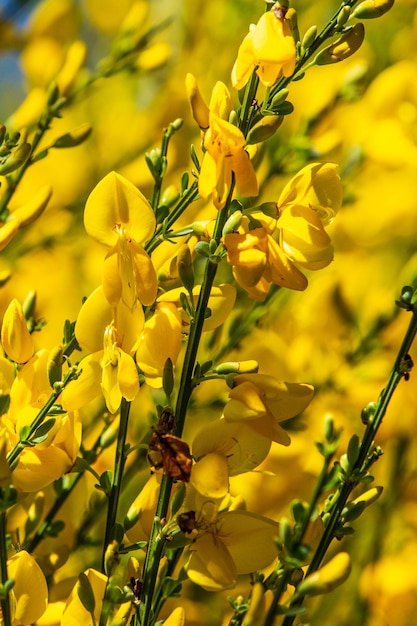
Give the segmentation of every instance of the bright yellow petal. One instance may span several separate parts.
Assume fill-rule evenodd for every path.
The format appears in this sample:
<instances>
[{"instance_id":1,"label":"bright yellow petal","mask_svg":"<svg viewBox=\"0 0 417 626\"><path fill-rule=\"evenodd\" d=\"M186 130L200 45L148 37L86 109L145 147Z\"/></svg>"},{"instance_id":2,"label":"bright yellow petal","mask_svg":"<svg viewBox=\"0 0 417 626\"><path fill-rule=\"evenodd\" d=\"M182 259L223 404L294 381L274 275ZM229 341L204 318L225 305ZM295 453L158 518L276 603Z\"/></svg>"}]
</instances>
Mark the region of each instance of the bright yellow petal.
<instances>
[{"instance_id":1,"label":"bright yellow petal","mask_svg":"<svg viewBox=\"0 0 417 626\"><path fill-rule=\"evenodd\" d=\"M217 181L216 176L217 169L216 168L216 163L211 155L207 151L204 155L198 181L199 194L205 199L211 194L213 190L216 186Z\"/></svg>"},{"instance_id":2,"label":"bright yellow petal","mask_svg":"<svg viewBox=\"0 0 417 626\"><path fill-rule=\"evenodd\" d=\"M163 626L184 626L185 624L185 612L183 608L182 607L178 607L173 610L173 611L169 616L163 623Z\"/></svg>"},{"instance_id":3,"label":"bright yellow petal","mask_svg":"<svg viewBox=\"0 0 417 626\"><path fill-rule=\"evenodd\" d=\"M208 532L197 539L190 549L191 554L186 568L188 577L196 584L209 591L218 591L233 588L236 581L236 568L232 558L229 552L223 543L214 535Z\"/></svg>"},{"instance_id":4,"label":"bright yellow petal","mask_svg":"<svg viewBox=\"0 0 417 626\"><path fill-rule=\"evenodd\" d=\"M80 345L93 353L103 349L103 337L105 328L112 322L113 316L112 308L104 296L103 288L100 286L92 292L82 306L77 318L75 326L75 335Z\"/></svg>"},{"instance_id":5,"label":"bright yellow petal","mask_svg":"<svg viewBox=\"0 0 417 626\"><path fill-rule=\"evenodd\" d=\"M263 568L270 564L277 557L277 549L273 539L278 536L279 528L277 523L265 517L244 511L231 511L219 515L217 524L219 536L227 548L235 564L237 574L247 574Z\"/></svg>"},{"instance_id":6,"label":"bright yellow petal","mask_svg":"<svg viewBox=\"0 0 417 626\"><path fill-rule=\"evenodd\" d=\"M121 394L127 401L133 401L139 391L139 380L137 368L135 363L131 356L130 356L120 349L119 353L118 374L118 381Z\"/></svg>"},{"instance_id":7,"label":"bright yellow petal","mask_svg":"<svg viewBox=\"0 0 417 626\"><path fill-rule=\"evenodd\" d=\"M73 411L87 405L90 401L102 394L101 387L102 370L101 361L103 357L103 349L86 357L80 362L79 367L81 372L77 379L70 382L64 390L61 397L61 401L62 405L66 411Z\"/></svg>"},{"instance_id":8,"label":"bright yellow petal","mask_svg":"<svg viewBox=\"0 0 417 626\"><path fill-rule=\"evenodd\" d=\"M156 272L149 256L139 244L133 242L131 243L132 253L132 260L134 269L136 292L142 304L146 306L151 306L154 302L156 297L158 285Z\"/></svg>"},{"instance_id":9,"label":"bright yellow petal","mask_svg":"<svg viewBox=\"0 0 417 626\"><path fill-rule=\"evenodd\" d=\"M229 481L227 460L225 456L216 452L212 452L201 458L192 468L190 483L201 495L209 499L214 500L223 499L229 491Z\"/></svg>"},{"instance_id":10,"label":"bright yellow petal","mask_svg":"<svg viewBox=\"0 0 417 626\"><path fill-rule=\"evenodd\" d=\"M232 168L235 173L237 190L239 194L245 197L250 197L257 196L259 192L257 177L251 161L247 152L243 149L240 149L233 157L233 161Z\"/></svg>"},{"instance_id":11,"label":"bright yellow petal","mask_svg":"<svg viewBox=\"0 0 417 626\"><path fill-rule=\"evenodd\" d=\"M161 386L163 370L168 357L175 364L180 350L182 337L181 334L182 329L179 315L176 308L173 304L165 303L157 305L157 309L151 319L146 322L144 331L136 355L138 365L145 375L147 379L148 384L157 387Z\"/></svg>"},{"instance_id":12,"label":"bright yellow petal","mask_svg":"<svg viewBox=\"0 0 417 626\"><path fill-rule=\"evenodd\" d=\"M78 591L80 584L78 581L68 599L61 619L60 626L91 626L95 626L99 622L102 605L102 601L106 587L107 581L107 577L103 574L91 568L84 572L90 584L94 598L95 607L94 610L94 622L91 615L81 602Z\"/></svg>"},{"instance_id":13,"label":"bright yellow petal","mask_svg":"<svg viewBox=\"0 0 417 626\"><path fill-rule=\"evenodd\" d=\"M299 290L305 290L308 284L307 278L294 266L276 242L269 236L268 257L269 264L265 272L265 278L270 282L290 289Z\"/></svg>"},{"instance_id":14,"label":"bright yellow petal","mask_svg":"<svg viewBox=\"0 0 417 626\"><path fill-rule=\"evenodd\" d=\"M139 242L144 242L150 238L155 228L155 218L152 210L148 202L141 192L128 180L115 172L111 172L96 185L87 201L84 214L84 222L87 233L99 242L111 247L117 243L118 235L115 226L124 227L132 238Z\"/></svg>"},{"instance_id":15,"label":"bright yellow petal","mask_svg":"<svg viewBox=\"0 0 417 626\"><path fill-rule=\"evenodd\" d=\"M231 76L233 87L238 90L242 89L246 84L250 77L252 71L256 66L252 41L252 34L251 32L247 34L239 48L237 58L233 67Z\"/></svg>"},{"instance_id":16,"label":"bright yellow petal","mask_svg":"<svg viewBox=\"0 0 417 626\"><path fill-rule=\"evenodd\" d=\"M16 601L15 612L14 617L15 623L26 625L32 624L41 617L47 608L48 600L48 591L46 581L43 573L33 557L26 550L21 550L9 559L7 563L8 573L8 577L15 580L13 591Z\"/></svg>"},{"instance_id":17,"label":"bright yellow petal","mask_svg":"<svg viewBox=\"0 0 417 626\"><path fill-rule=\"evenodd\" d=\"M122 394L120 389L118 377L118 364L114 364L110 362L104 362L102 369L102 374L101 387L108 411L113 414L119 410L122 398Z\"/></svg>"},{"instance_id":18,"label":"bright yellow petal","mask_svg":"<svg viewBox=\"0 0 417 626\"><path fill-rule=\"evenodd\" d=\"M107 254L103 264L103 272L102 283L103 293L106 299L111 306L114 307L119 303L122 297L123 286L119 271L118 246L116 245Z\"/></svg>"},{"instance_id":19,"label":"bright yellow petal","mask_svg":"<svg viewBox=\"0 0 417 626\"><path fill-rule=\"evenodd\" d=\"M18 363L26 363L32 357L34 349L33 339L28 330L22 307L17 299L13 299L8 306L4 314L1 332L1 342L4 350L10 359Z\"/></svg>"}]
</instances>

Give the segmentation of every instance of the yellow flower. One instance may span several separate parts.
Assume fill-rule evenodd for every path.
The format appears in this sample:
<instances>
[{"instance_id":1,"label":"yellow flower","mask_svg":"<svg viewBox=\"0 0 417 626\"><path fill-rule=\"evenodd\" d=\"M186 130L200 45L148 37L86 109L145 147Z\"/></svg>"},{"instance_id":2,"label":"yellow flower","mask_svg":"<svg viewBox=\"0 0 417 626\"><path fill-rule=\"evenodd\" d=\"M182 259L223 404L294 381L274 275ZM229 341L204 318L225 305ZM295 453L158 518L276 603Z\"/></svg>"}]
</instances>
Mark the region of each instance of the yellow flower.
<instances>
[{"instance_id":1,"label":"yellow flower","mask_svg":"<svg viewBox=\"0 0 417 626\"><path fill-rule=\"evenodd\" d=\"M239 422L229 422L221 418L202 427L195 436L192 447L193 456L197 459L214 452L223 455L227 462L228 474L232 476L254 470L267 456L271 446L271 440L252 428L250 424Z\"/></svg>"},{"instance_id":2,"label":"yellow flower","mask_svg":"<svg viewBox=\"0 0 417 626\"><path fill-rule=\"evenodd\" d=\"M42 489L71 470L77 456L81 440L81 423L78 413L72 411L65 414L54 416L55 423L49 431L45 440L38 442L34 447L27 447L21 452L17 466L13 470L13 484L23 491L30 492ZM22 428L31 424L51 394L51 389L47 374L47 364L50 358L50 352L46 350L41 350L33 356L31 360L23 366L15 378L10 391L10 404L8 412L2 416L0 423L2 434L6 438L9 450L18 442Z\"/></svg>"},{"instance_id":3,"label":"yellow flower","mask_svg":"<svg viewBox=\"0 0 417 626\"><path fill-rule=\"evenodd\" d=\"M182 339L182 328L179 314L175 305L168 302L164 302L156 304L156 310L153 316L146 322L138 347L136 354L136 360L139 367L145 376L147 383L153 387L161 387L164 368L169 358L174 366L180 351Z\"/></svg>"},{"instance_id":4,"label":"yellow flower","mask_svg":"<svg viewBox=\"0 0 417 626\"><path fill-rule=\"evenodd\" d=\"M241 287L246 290L251 298L262 301L266 297L271 283L295 290L304 290L307 286L308 282L304 275L296 268L279 245L273 238L265 226L258 227L251 230L248 218L244 216L238 232L226 234L223 239L224 244L227 250L227 261L232 265L234 277Z\"/></svg>"},{"instance_id":5,"label":"yellow flower","mask_svg":"<svg viewBox=\"0 0 417 626\"><path fill-rule=\"evenodd\" d=\"M279 211L283 211L288 205L301 205L309 208L315 211L325 225L330 223L342 206L343 192L340 177L337 172L338 166L332 163L312 163L301 169L286 185L280 195L278 202Z\"/></svg>"},{"instance_id":6,"label":"yellow flower","mask_svg":"<svg viewBox=\"0 0 417 626\"><path fill-rule=\"evenodd\" d=\"M123 396L129 402L135 398L139 390L139 379L136 365L132 357L137 347L144 324L144 314L141 306L130 309L121 300L116 307L112 308L104 296L103 288L99 287L85 301L78 316L75 327L75 335L81 346L89 349L92 353L83 359L80 364L81 374L65 388L62 397L62 403L66 410L72 410L80 408L103 392L108 410L114 414L119 408Z\"/></svg>"},{"instance_id":7,"label":"yellow flower","mask_svg":"<svg viewBox=\"0 0 417 626\"><path fill-rule=\"evenodd\" d=\"M274 539L278 534L278 524L270 519L244 511L231 511L220 513L214 520L210 519L204 520L204 507L196 517L197 535L189 549L190 555L186 568L188 577L195 583L209 591L217 591L234 587L236 582L237 575L250 573L263 568L270 564L276 556L276 550Z\"/></svg>"},{"instance_id":8,"label":"yellow flower","mask_svg":"<svg viewBox=\"0 0 417 626\"><path fill-rule=\"evenodd\" d=\"M22 306L17 299L13 299L8 306L4 315L1 331L1 342L4 350L8 357L17 363L26 363L32 357L34 349L33 339L27 327L26 320L23 311Z\"/></svg>"},{"instance_id":9,"label":"yellow flower","mask_svg":"<svg viewBox=\"0 0 417 626\"><path fill-rule=\"evenodd\" d=\"M232 81L233 87L239 90L245 86L253 70L255 70L262 84L268 87L273 86L281 76L291 76L294 72L296 57L296 51L294 39L289 26L282 14L282 9L273 7L271 11L264 13L259 20L256 26L252 27L239 48L238 55L232 71Z\"/></svg>"},{"instance_id":10,"label":"yellow flower","mask_svg":"<svg viewBox=\"0 0 417 626\"><path fill-rule=\"evenodd\" d=\"M225 421L250 423L251 427L264 436L283 445L289 445L290 438L287 432L278 424L301 413L309 404L313 395L313 387L307 384L280 382L270 376L261 374L242 374L235 377L233 382L234 386L229 395L229 400L224 409Z\"/></svg>"},{"instance_id":11,"label":"yellow flower","mask_svg":"<svg viewBox=\"0 0 417 626\"><path fill-rule=\"evenodd\" d=\"M204 133L203 144L206 151L203 160L199 177L199 193L205 199L212 193L215 206L220 209L225 205L232 183L233 175L235 180L238 193L244 196L258 196L258 185L257 178L248 154L244 148L246 141L244 136L240 129L228 121L229 115L232 110L232 101L227 87L221 81L217 82L213 90L209 107L205 107L193 77L189 76L187 88L196 121L200 124L209 125Z\"/></svg>"},{"instance_id":12,"label":"yellow flower","mask_svg":"<svg viewBox=\"0 0 417 626\"><path fill-rule=\"evenodd\" d=\"M24 625L23 626L32 624L41 617L47 608L48 600L48 590L46 581L41 569L32 556L26 550L21 550L11 557L7 563L7 571L9 579L14 579L15 582L10 595L12 615L12 626Z\"/></svg>"},{"instance_id":13,"label":"yellow flower","mask_svg":"<svg viewBox=\"0 0 417 626\"><path fill-rule=\"evenodd\" d=\"M121 299L127 307L134 308L138 298L145 306L153 304L157 290L157 277L151 261L141 244L147 241L154 233L156 222L152 209L143 194L129 181L115 172L111 172L100 181L91 193L87 201L84 214L84 223L88 234L96 240L110 248L105 261L103 280L104 293L110 305L115 306Z\"/></svg>"}]
</instances>

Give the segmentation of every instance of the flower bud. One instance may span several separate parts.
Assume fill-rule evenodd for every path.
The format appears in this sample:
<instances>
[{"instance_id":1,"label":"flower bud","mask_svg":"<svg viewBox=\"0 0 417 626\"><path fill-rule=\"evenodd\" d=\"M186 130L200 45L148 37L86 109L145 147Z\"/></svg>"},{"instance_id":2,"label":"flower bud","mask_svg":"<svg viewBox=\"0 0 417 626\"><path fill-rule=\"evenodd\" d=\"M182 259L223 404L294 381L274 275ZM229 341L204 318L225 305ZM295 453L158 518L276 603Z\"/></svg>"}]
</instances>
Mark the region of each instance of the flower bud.
<instances>
[{"instance_id":1,"label":"flower bud","mask_svg":"<svg viewBox=\"0 0 417 626\"><path fill-rule=\"evenodd\" d=\"M273 136L277 130L281 125L283 121L283 116L277 115L266 115L258 122L252 127L248 134L246 143L250 145L251 144L255 144L266 140Z\"/></svg>"},{"instance_id":2,"label":"flower bud","mask_svg":"<svg viewBox=\"0 0 417 626\"><path fill-rule=\"evenodd\" d=\"M66 97L70 92L79 73L83 65L84 65L87 54L87 45L82 41L78 40L73 42L70 46L67 53L65 61L55 80L59 91L60 96Z\"/></svg>"},{"instance_id":3,"label":"flower bud","mask_svg":"<svg viewBox=\"0 0 417 626\"><path fill-rule=\"evenodd\" d=\"M2 163L0 165L0 175L4 176L14 171L24 165L31 153L31 146L28 142L24 142Z\"/></svg>"},{"instance_id":4,"label":"flower bud","mask_svg":"<svg viewBox=\"0 0 417 626\"><path fill-rule=\"evenodd\" d=\"M365 30L362 23L357 23L340 37L337 41L332 44L318 53L314 60L315 65L325 65L339 62L353 55L359 48L364 40Z\"/></svg>"},{"instance_id":5,"label":"flower bud","mask_svg":"<svg viewBox=\"0 0 417 626\"><path fill-rule=\"evenodd\" d=\"M18 220L12 216L10 216L7 222L0 227L0 251L7 247L7 246L12 240L16 235L19 228L20 224L19 220Z\"/></svg>"},{"instance_id":6,"label":"flower bud","mask_svg":"<svg viewBox=\"0 0 417 626\"><path fill-rule=\"evenodd\" d=\"M104 566L106 574L110 576L112 572L115 568L120 562L119 543L114 539L107 547L105 552L104 559Z\"/></svg>"},{"instance_id":7,"label":"flower bud","mask_svg":"<svg viewBox=\"0 0 417 626\"><path fill-rule=\"evenodd\" d=\"M72 131L68 132L56 139L53 145L54 148L68 148L77 146L84 142L89 136L91 134L92 128L89 124L86 123L81 125Z\"/></svg>"},{"instance_id":8,"label":"flower bud","mask_svg":"<svg viewBox=\"0 0 417 626\"><path fill-rule=\"evenodd\" d=\"M345 25L349 18L351 13L351 7L347 6L343 6L339 12L337 18L337 24L339 28Z\"/></svg>"},{"instance_id":9,"label":"flower bud","mask_svg":"<svg viewBox=\"0 0 417 626\"><path fill-rule=\"evenodd\" d=\"M13 299L10 303L6 310L3 318L3 322L1 330L1 340L4 350L10 359L18 363L26 363L32 357L34 349L33 339L28 330L22 307L17 299Z\"/></svg>"},{"instance_id":10,"label":"flower bud","mask_svg":"<svg viewBox=\"0 0 417 626\"><path fill-rule=\"evenodd\" d=\"M177 268L178 274L182 283L188 292L192 292L194 285L194 274L192 261L190 249L186 243L180 246L177 256Z\"/></svg>"},{"instance_id":11,"label":"flower bud","mask_svg":"<svg viewBox=\"0 0 417 626\"><path fill-rule=\"evenodd\" d=\"M376 486L368 490L359 496L350 503L352 504L356 504L360 502L364 502L366 507L368 506L378 499L382 493L384 487L380 486Z\"/></svg>"},{"instance_id":12,"label":"flower bud","mask_svg":"<svg viewBox=\"0 0 417 626\"><path fill-rule=\"evenodd\" d=\"M309 48L314 42L317 36L318 30L316 25L312 25L306 32L303 38L302 43L302 48L305 50Z\"/></svg>"},{"instance_id":13,"label":"flower bud","mask_svg":"<svg viewBox=\"0 0 417 626\"><path fill-rule=\"evenodd\" d=\"M244 618L243 626L257 626L262 623L265 609L265 590L263 584L260 582L256 582L253 586L251 596L249 608Z\"/></svg>"},{"instance_id":14,"label":"flower bud","mask_svg":"<svg viewBox=\"0 0 417 626\"><path fill-rule=\"evenodd\" d=\"M62 366L64 361L63 356L63 349L62 345L58 345L53 349L51 350L48 361L47 366L47 372L49 382L52 388L55 383L62 380Z\"/></svg>"},{"instance_id":15,"label":"flower bud","mask_svg":"<svg viewBox=\"0 0 417 626\"><path fill-rule=\"evenodd\" d=\"M186 82L185 84L188 98L191 106L193 118L202 130L206 130L209 126L209 109L202 97L196 80L192 74L188 73L186 77Z\"/></svg>"},{"instance_id":16,"label":"flower bud","mask_svg":"<svg viewBox=\"0 0 417 626\"><path fill-rule=\"evenodd\" d=\"M52 186L49 183L40 189L29 202L20 207L13 212L13 217L17 218L21 226L25 226L35 221L44 211L52 195Z\"/></svg>"},{"instance_id":17,"label":"flower bud","mask_svg":"<svg viewBox=\"0 0 417 626\"><path fill-rule=\"evenodd\" d=\"M369 19L376 18L381 16L390 10L394 4L394 0L366 0L360 3L354 10L352 14L353 17L361 19Z\"/></svg>"},{"instance_id":18,"label":"flower bud","mask_svg":"<svg viewBox=\"0 0 417 626\"><path fill-rule=\"evenodd\" d=\"M246 360L248 361L236 362L228 362L222 363L217 366L212 370L219 375L238 374L257 373L259 368L258 362L254 360Z\"/></svg>"},{"instance_id":19,"label":"flower bud","mask_svg":"<svg viewBox=\"0 0 417 626\"><path fill-rule=\"evenodd\" d=\"M162 194L160 199L159 206L170 208L176 203L180 196L179 192L175 185L169 185Z\"/></svg>"},{"instance_id":20,"label":"flower bud","mask_svg":"<svg viewBox=\"0 0 417 626\"><path fill-rule=\"evenodd\" d=\"M328 593L346 581L349 576L351 569L350 555L345 552L339 553L325 565L315 572L307 576L300 584L297 589L297 595L318 595Z\"/></svg>"},{"instance_id":21,"label":"flower bud","mask_svg":"<svg viewBox=\"0 0 417 626\"><path fill-rule=\"evenodd\" d=\"M237 231L241 224L242 218L242 213L240 210L236 210L227 220L223 228L222 233L223 236Z\"/></svg>"}]
</instances>

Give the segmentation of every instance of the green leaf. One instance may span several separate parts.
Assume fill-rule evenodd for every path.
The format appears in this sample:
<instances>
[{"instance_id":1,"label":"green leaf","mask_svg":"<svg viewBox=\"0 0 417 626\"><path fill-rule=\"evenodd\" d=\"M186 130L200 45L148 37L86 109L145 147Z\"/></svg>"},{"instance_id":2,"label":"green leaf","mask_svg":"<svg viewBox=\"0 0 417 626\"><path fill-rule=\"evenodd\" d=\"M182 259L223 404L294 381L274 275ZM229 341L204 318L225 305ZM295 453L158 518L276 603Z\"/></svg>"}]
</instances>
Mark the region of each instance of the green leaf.
<instances>
[{"instance_id":1,"label":"green leaf","mask_svg":"<svg viewBox=\"0 0 417 626\"><path fill-rule=\"evenodd\" d=\"M81 573L78 580L77 589L77 593L80 600L82 604L88 612L92 615L94 614L95 604L95 600L93 590L90 582L88 578L85 573Z\"/></svg>"}]
</instances>

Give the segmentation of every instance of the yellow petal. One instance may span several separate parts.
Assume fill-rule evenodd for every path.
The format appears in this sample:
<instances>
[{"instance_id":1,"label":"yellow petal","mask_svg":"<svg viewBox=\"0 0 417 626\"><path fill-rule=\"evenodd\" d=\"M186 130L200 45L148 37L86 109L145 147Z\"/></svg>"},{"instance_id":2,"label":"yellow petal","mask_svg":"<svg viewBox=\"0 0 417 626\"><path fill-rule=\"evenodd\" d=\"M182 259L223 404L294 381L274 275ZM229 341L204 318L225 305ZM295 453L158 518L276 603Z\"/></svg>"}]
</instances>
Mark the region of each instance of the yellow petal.
<instances>
[{"instance_id":1,"label":"yellow petal","mask_svg":"<svg viewBox=\"0 0 417 626\"><path fill-rule=\"evenodd\" d=\"M263 568L270 564L277 557L277 549L274 540L278 535L279 528L277 523L265 517L244 511L231 511L219 515L217 524L219 536L227 548L236 566L237 574L247 574Z\"/></svg>"},{"instance_id":2,"label":"yellow petal","mask_svg":"<svg viewBox=\"0 0 417 626\"><path fill-rule=\"evenodd\" d=\"M68 599L61 619L60 626L92 626L99 623L102 605L102 601L106 587L107 581L107 577L103 574L91 568L84 571L91 588L95 606L94 611L94 622L91 615L83 605L79 595L80 586L80 582L77 582Z\"/></svg>"},{"instance_id":3,"label":"yellow petal","mask_svg":"<svg viewBox=\"0 0 417 626\"><path fill-rule=\"evenodd\" d=\"M32 556L23 549L9 559L7 563L9 577L15 580L13 591L16 601L14 617L15 622L22 625L28 625L32 624L41 617L47 608L48 600L48 591L46 581L41 569Z\"/></svg>"},{"instance_id":4,"label":"yellow petal","mask_svg":"<svg viewBox=\"0 0 417 626\"><path fill-rule=\"evenodd\" d=\"M91 352L97 352L103 349L103 337L105 328L112 322L113 316L112 309L104 295L103 288L100 286L92 292L82 306L77 318L75 326L75 335L80 345Z\"/></svg>"},{"instance_id":5,"label":"yellow petal","mask_svg":"<svg viewBox=\"0 0 417 626\"><path fill-rule=\"evenodd\" d=\"M196 79L192 74L188 73L186 77L185 85L187 94L191 107L193 117L201 129L207 129L209 125L209 109L201 95Z\"/></svg>"},{"instance_id":6,"label":"yellow petal","mask_svg":"<svg viewBox=\"0 0 417 626\"><path fill-rule=\"evenodd\" d=\"M233 157L232 169L235 173L237 190L240 195L247 197L257 196L259 192L257 177L251 161L247 152L242 149L237 152Z\"/></svg>"},{"instance_id":7,"label":"yellow petal","mask_svg":"<svg viewBox=\"0 0 417 626\"><path fill-rule=\"evenodd\" d=\"M229 475L232 476L253 470L266 458L271 446L271 440L258 433L246 423L240 422L231 422L224 419L218 419L200 429L194 439L192 447L193 457L199 458L212 452L217 452L226 458Z\"/></svg>"},{"instance_id":8,"label":"yellow petal","mask_svg":"<svg viewBox=\"0 0 417 626\"><path fill-rule=\"evenodd\" d=\"M144 331L136 355L138 365L145 375L147 381L151 386L158 387L162 385L162 377L165 364L168 358L175 364L181 347L181 321L175 306L169 303L160 303L151 319L146 322Z\"/></svg>"},{"instance_id":9,"label":"yellow petal","mask_svg":"<svg viewBox=\"0 0 417 626\"><path fill-rule=\"evenodd\" d=\"M186 569L188 577L196 584L209 591L218 591L233 588L236 581L236 568L232 558L224 544L216 536L208 532L198 538L190 550L191 554Z\"/></svg>"},{"instance_id":10,"label":"yellow petal","mask_svg":"<svg viewBox=\"0 0 417 626\"><path fill-rule=\"evenodd\" d=\"M322 222L318 214L311 208L307 206L297 205L291 205L284 209L278 223L281 233L281 244L284 251L292 261L304 268L312 270L317 270L325 267L333 260L333 249L330 238L324 229Z\"/></svg>"},{"instance_id":11,"label":"yellow petal","mask_svg":"<svg viewBox=\"0 0 417 626\"><path fill-rule=\"evenodd\" d=\"M119 410L122 398L122 394L120 389L118 377L118 364L114 364L110 361L103 363L102 372L101 387L108 411L113 414Z\"/></svg>"},{"instance_id":12,"label":"yellow petal","mask_svg":"<svg viewBox=\"0 0 417 626\"><path fill-rule=\"evenodd\" d=\"M103 357L103 349L82 359L79 366L81 372L77 379L70 382L64 390L61 396L61 401L62 405L66 411L72 411L81 408L97 397L101 394L101 384L102 372L101 361Z\"/></svg>"},{"instance_id":13,"label":"yellow petal","mask_svg":"<svg viewBox=\"0 0 417 626\"><path fill-rule=\"evenodd\" d=\"M127 401L133 401L139 391L139 379L136 365L133 359L121 349L119 352L118 375L118 381L121 394Z\"/></svg>"},{"instance_id":14,"label":"yellow petal","mask_svg":"<svg viewBox=\"0 0 417 626\"><path fill-rule=\"evenodd\" d=\"M229 486L229 481L227 460L225 456L216 452L212 452L201 458L192 468L190 483L201 495L209 499L213 500L223 499L228 492Z\"/></svg>"},{"instance_id":15,"label":"yellow petal","mask_svg":"<svg viewBox=\"0 0 417 626\"><path fill-rule=\"evenodd\" d=\"M181 607L176 607L169 616L164 622L164 626L184 626L185 622L185 613L183 608Z\"/></svg>"},{"instance_id":16,"label":"yellow petal","mask_svg":"<svg viewBox=\"0 0 417 626\"><path fill-rule=\"evenodd\" d=\"M87 233L101 243L110 247L114 246L118 240L118 234L115 229L116 226L123 227L127 230L130 236L138 242L146 242L154 232L156 222L153 212L148 202L141 192L128 180L115 172L109 172L96 186L91 193L87 201L84 214L84 222Z\"/></svg>"},{"instance_id":17,"label":"yellow petal","mask_svg":"<svg viewBox=\"0 0 417 626\"><path fill-rule=\"evenodd\" d=\"M10 359L18 363L25 363L32 357L34 349L33 339L28 330L22 307L17 299L13 299L8 306L4 314L1 332L1 340L4 350Z\"/></svg>"}]
</instances>

